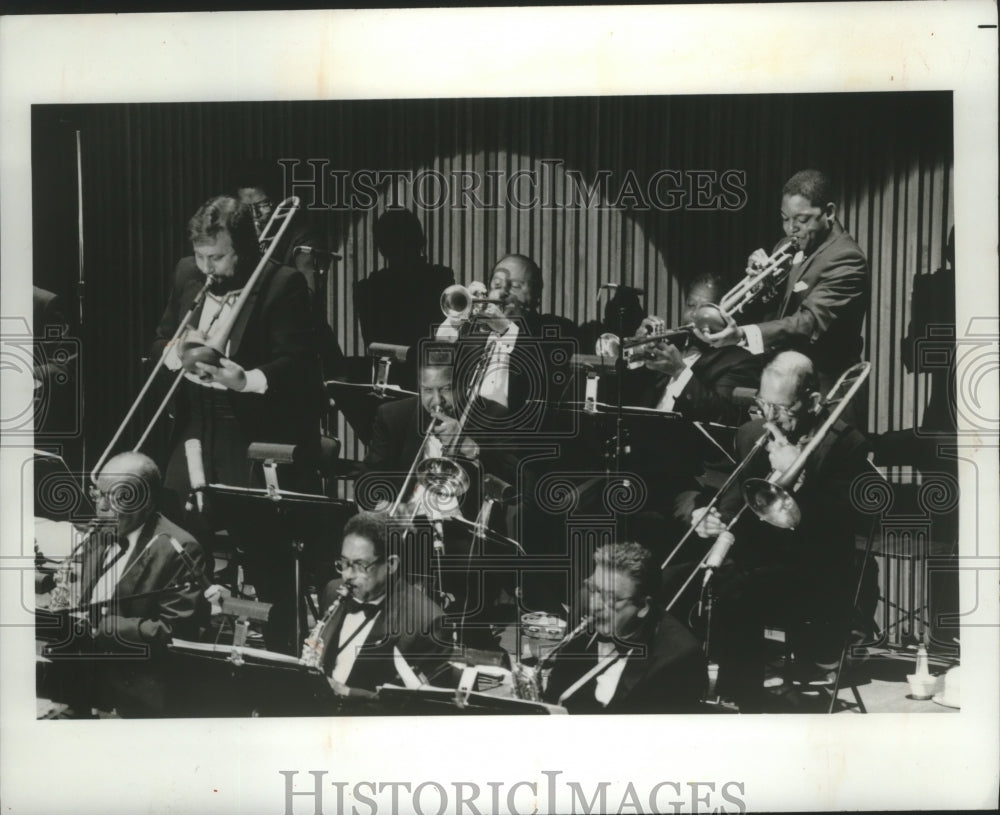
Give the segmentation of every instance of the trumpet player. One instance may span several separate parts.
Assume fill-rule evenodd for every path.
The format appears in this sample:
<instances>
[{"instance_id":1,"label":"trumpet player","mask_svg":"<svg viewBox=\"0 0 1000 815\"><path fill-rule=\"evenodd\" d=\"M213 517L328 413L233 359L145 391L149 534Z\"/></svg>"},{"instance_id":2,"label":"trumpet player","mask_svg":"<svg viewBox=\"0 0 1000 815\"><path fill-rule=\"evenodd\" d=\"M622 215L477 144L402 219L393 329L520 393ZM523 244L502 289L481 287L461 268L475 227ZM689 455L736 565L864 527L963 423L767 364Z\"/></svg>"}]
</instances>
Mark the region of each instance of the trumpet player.
<instances>
[{"instance_id":1,"label":"trumpet player","mask_svg":"<svg viewBox=\"0 0 1000 815\"><path fill-rule=\"evenodd\" d=\"M755 354L787 350L800 350L812 359L822 389L828 390L840 374L860 359L863 343L861 331L868 304L868 265L862 250L838 221L833 184L826 174L813 168L795 173L783 186L780 212L784 232L797 246L783 292L779 291L760 322L739 324L728 314L725 327L714 333L698 335L700 339L715 347L742 344ZM750 274L767 262L768 256L761 248L749 256L747 270Z\"/></svg>"},{"instance_id":2,"label":"trumpet player","mask_svg":"<svg viewBox=\"0 0 1000 815\"><path fill-rule=\"evenodd\" d=\"M863 435L838 418L821 438L812 435L824 425L829 408L821 396L813 362L801 353L789 351L778 354L762 373L756 408L760 416L739 429L736 448L745 458L763 433L770 434L766 455L750 460L742 479L788 473L807 442L818 442L799 475L791 474L794 499L801 512L801 520L795 529L779 529L745 513L732 531L735 537L730 563L722 569L715 583L716 595L711 638L719 666L719 694L733 697L743 713L782 709L797 700L796 690L831 683L850 622L855 532L858 527L858 512L851 499L851 484L867 467L868 445ZM789 682L778 686L781 696L765 691L765 625L782 625L795 658ZM716 539L743 506L744 500L740 482L720 496L717 510L695 512L696 532L705 539Z\"/></svg>"},{"instance_id":3,"label":"trumpet player","mask_svg":"<svg viewBox=\"0 0 1000 815\"><path fill-rule=\"evenodd\" d=\"M690 420L737 424L742 411L732 400L733 390L738 387L756 388L760 374L760 360L746 349L735 346L712 347L693 335L686 332L672 340L663 339L642 348L645 369L652 374L640 378L637 405L676 412ZM687 285L682 322L686 325L693 321L695 312L702 305L719 302L722 292L721 280L715 275L705 274L695 278ZM666 322L654 316L643 319L638 333L654 335L666 331Z\"/></svg>"},{"instance_id":4,"label":"trumpet player","mask_svg":"<svg viewBox=\"0 0 1000 815\"><path fill-rule=\"evenodd\" d=\"M605 544L594 554L594 570L584 583L587 610L593 625L569 641L555 660L545 690L546 702L565 705L570 713L696 713L707 680L704 655L694 637L670 615L663 612L658 597L658 571L651 553L636 542Z\"/></svg>"}]
</instances>

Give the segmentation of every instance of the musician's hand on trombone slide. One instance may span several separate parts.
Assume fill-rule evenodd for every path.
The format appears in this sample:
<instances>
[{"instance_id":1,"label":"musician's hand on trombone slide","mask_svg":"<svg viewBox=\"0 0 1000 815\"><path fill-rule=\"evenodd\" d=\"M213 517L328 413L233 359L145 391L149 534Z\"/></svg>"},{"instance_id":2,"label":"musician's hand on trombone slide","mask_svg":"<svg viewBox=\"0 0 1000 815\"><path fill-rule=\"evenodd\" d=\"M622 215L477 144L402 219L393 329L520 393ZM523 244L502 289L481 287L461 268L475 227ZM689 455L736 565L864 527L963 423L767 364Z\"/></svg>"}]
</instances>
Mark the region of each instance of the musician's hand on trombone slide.
<instances>
[{"instance_id":1,"label":"musician's hand on trombone slide","mask_svg":"<svg viewBox=\"0 0 1000 815\"><path fill-rule=\"evenodd\" d=\"M718 512L714 507L707 509L703 507L695 509L692 513L691 521L694 526L696 534L705 539L714 539L725 530L725 524L722 520Z\"/></svg>"}]
</instances>

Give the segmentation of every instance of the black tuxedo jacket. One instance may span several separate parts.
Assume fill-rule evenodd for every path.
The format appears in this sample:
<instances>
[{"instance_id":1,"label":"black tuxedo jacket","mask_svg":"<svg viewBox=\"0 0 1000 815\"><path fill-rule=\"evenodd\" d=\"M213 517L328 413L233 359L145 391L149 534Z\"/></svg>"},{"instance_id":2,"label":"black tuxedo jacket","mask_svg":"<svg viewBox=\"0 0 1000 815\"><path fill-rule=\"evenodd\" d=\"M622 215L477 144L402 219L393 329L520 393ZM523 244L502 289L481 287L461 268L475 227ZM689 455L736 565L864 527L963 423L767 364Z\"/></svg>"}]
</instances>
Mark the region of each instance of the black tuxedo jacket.
<instances>
[{"instance_id":1,"label":"black tuxedo jacket","mask_svg":"<svg viewBox=\"0 0 1000 815\"><path fill-rule=\"evenodd\" d=\"M497 444L509 444L511 434L527 439L557 428L554 424L557 414L546 410L546 405L559 401L569 382L570 361L578 346L572 323L560 317L532 313L511 320L518 325L518 334L508 360L508 405L499 422L489 413L477 417L484 444L489 442L490 435ZM460 339L456 356L455 377L456 387L465 392L485 348L490 333L467 333Z\"/></svg>"},{"instance_id":2,"label":"black tuxedo jacket","mask_svg":"<svg viewBox=\"0 0 1000 815\"><path fill-rule=\"evenodd\" d=\"M184 639L197 639L200 626L208 623L208 605L202 594L198 577L209 573L203 549L190 534L161 515L155 513L143 526L136 544L129 552L105 615L97 614L104 622L96 639L97 651L131 654L131 658L99 661L100 692L108 707L116 707L122 715L160 715L166 711L170 680L163 647L175 636ZM82 549L82 575L81 596L84 604L91 599L94 577L104 572L103 561L106 551L96 536L92 536ZM189 563L174 549L174 541L182 547Z\"/></svg>"},{"instance_id":3,"label":"black tuxedo jacket","mask_svg":"<svg viewBox=\"0 0 1000 815\"><path fill-rule=\"evenodd\" d=\"M733 403L731 399L734 388L743 387L756 389L759 385L762 361L745 349L733 345L720 348L706 348L692 366L692 376L675 402L673 410L690 420L715 422L732 425L737 424L745 409ZM671 379L670 375L646 371L645 384L638 398L638 405L644 407L656 407Z\"/></svg>"},{"instance_id":4,"label":"black tuxedo jacket","mask_svg":"<svg viewBox=\"0 0 1000 815\"><path fill-rule=\"evenodd\" d=\"M799 265L792 268L786 283L785 296L772 302L770 319L759 323L765 351L800 350L812 359L821 375L835 377L859 360L863 343L861 328L868 305L868 264L860 248L836 221L827 240Z\"/></svg>"},{"instance_id":5,"label":"black tuxedo jacket","mask_svg":"<svg viewBox=\"0 0 1000 815\"><path fill-rule=\"evenodd\" d=\"M297 270L271 263L263 272L234 326L230 339L230 358L247 370L259 368L267 377L268 387L266 394L242 393L227 389L226 396L248 440L301 445L308 451L318 452L320 415L323 408L323 393L312 323L308 290L305 279ZM205 279L192 258L187 256L178 263L170 298L157 330L151 353L156 359L193 302ZM178 427L184 427L186 415L183 400L178 410ZM183 390L189 400L194 394L191 389L201 387L185 381ZM193 316L191 325L197 327L201 310Z\"/></svg>"},{"instance_id":6,"label":"black tuxedo jacket","mask_svg":"<svg viewBox=\"0 0 1000 815\"><path fill-rule=\"evenodd\" d=\"M596 676L575 691L564 703L570 713L697 713L707 682L706 661L699 645L691 633L670 615L651 610L650 618L634 638L634 645L645 647L645 654L638 649L629 656L611 701L605 708L595 698ZM597 638L585 632L571 641L557 658L550 674L544 700L556 705L562 693L598 663ZM631 640L619 647L627 648L633 644Z\"/></svg>"},{"instance_id":7,"label":"black tuxedo jacket","mask_svg":"<svg viewBox=\"0 0 1000 815\"><path fill-rule=\"evenodd\" d=\"M451 650L445 641L442 631L444 612L420 589L400 579L388 594L381 612L376 616L373 628L363 644L353 639L346 647L360 649L346 683L350 687L374 692L378 685L389 683L402 684L393 662L394 648L398 648L412 669L429 677L442 666ZM328 676L335 666L339 644L339 637L345 613L344 605L340 605L322 630L320 635L323 645L323 670ZM339 581L331 581L324 590L321 604L325 610L335 598Z\"/></svg>"}]
</instances>

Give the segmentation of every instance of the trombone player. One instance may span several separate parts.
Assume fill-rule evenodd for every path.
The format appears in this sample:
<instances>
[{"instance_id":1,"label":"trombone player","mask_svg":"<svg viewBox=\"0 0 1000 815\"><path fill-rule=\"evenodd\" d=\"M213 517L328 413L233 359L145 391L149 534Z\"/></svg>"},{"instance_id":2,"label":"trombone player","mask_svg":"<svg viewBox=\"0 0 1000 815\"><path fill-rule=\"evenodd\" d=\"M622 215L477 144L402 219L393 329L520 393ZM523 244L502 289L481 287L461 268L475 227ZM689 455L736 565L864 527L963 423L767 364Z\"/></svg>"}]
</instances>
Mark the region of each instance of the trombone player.
<instances>
[{"instance_id":1,"label":"trombone player","mask_svg":"<svg viewBox=\"0 0 1000 815\"><path fill-rule=\"evenodd\" d=\"M241 310L236 313L238 297L262 258L252 208L227 195L213 197L200 207L187 224L193 253L178 262L170 295L151 350L172 371L188 368L180 390L164 486L172 501L164 510L178 523L226 529L248 553L247 569L260 599L276 603L267 635L271 649L293 652L298 646L282 618L285 600L294 608L294 587L291 554L260 540L260 531L251 524L241 530L239 518L194 518L181 507L199 484L223 483L235 487L263 486L262 474L247 461L248 446L256 441L296 446L302 462L278 465L281 488L316 493L319 481L312 463L318 459L323 394L306 280L300 271L273 261L264 266ZM222 341L223 353L217 364L204 361L190 362L184 340L194 338ZM214 281L201 307L192 316L192 329L173 343L168 342L209 275ZM231 319L236 319L227 338L215 336Z\"/></svg>"},{"instance_id":2,"label":"trombone player","mask_svg":"<svg viewBox=\"0 0 1000 815\"><path fill-rule=\"evenodd\" d=\"M813 362L801 353L789 351L778 354L763 370L757 401L758 417L740 428L737 435L737 451L745 458L764 433L768 434L767 456L756 455L741 474L743 484L735 483L719 497L717 510L696 510L692 518L700 537L716 539L744 506L743 485L751 478L783 473L802 515L795 528L776 528L745 513L733 528L732 562L720 569L710 637L719 666L719 694L732 697L744 713L780 709L775 696L766 693L764 625L782 624L795 657L793 678L800 686L831 684L849 623L857 512L851 498L852 482L867 469L868 445L863 435L839 418L829 424L831 393L824 402ZM805 444L815 444L799 474L794 472ZM786 684L786 702L797 698Z\"/></svg>"}]
</instances>

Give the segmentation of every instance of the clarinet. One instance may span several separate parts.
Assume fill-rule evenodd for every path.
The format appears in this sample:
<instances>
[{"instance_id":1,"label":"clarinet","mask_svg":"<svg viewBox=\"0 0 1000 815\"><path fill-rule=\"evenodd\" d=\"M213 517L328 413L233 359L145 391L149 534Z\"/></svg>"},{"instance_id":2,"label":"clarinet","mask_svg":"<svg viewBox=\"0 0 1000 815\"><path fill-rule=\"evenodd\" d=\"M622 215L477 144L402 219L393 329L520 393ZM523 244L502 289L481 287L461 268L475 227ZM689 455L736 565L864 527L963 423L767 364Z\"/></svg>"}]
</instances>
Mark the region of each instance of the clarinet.
<instances>
[{"instance_id":1,"label":"clarinet","mask_svg":"<svg viewBox=\"0 0 1000 815\"><path fill-rule=\"evenodd\" d=\"M304 640L302 654L300 658L300 665L322 671L323 655L323 644L321 633L326 624L330 621L344 599L351 595L351 589L342 583L337 590L337 597L314 627L309 636Z\"/></svg>"}]
</instances>

